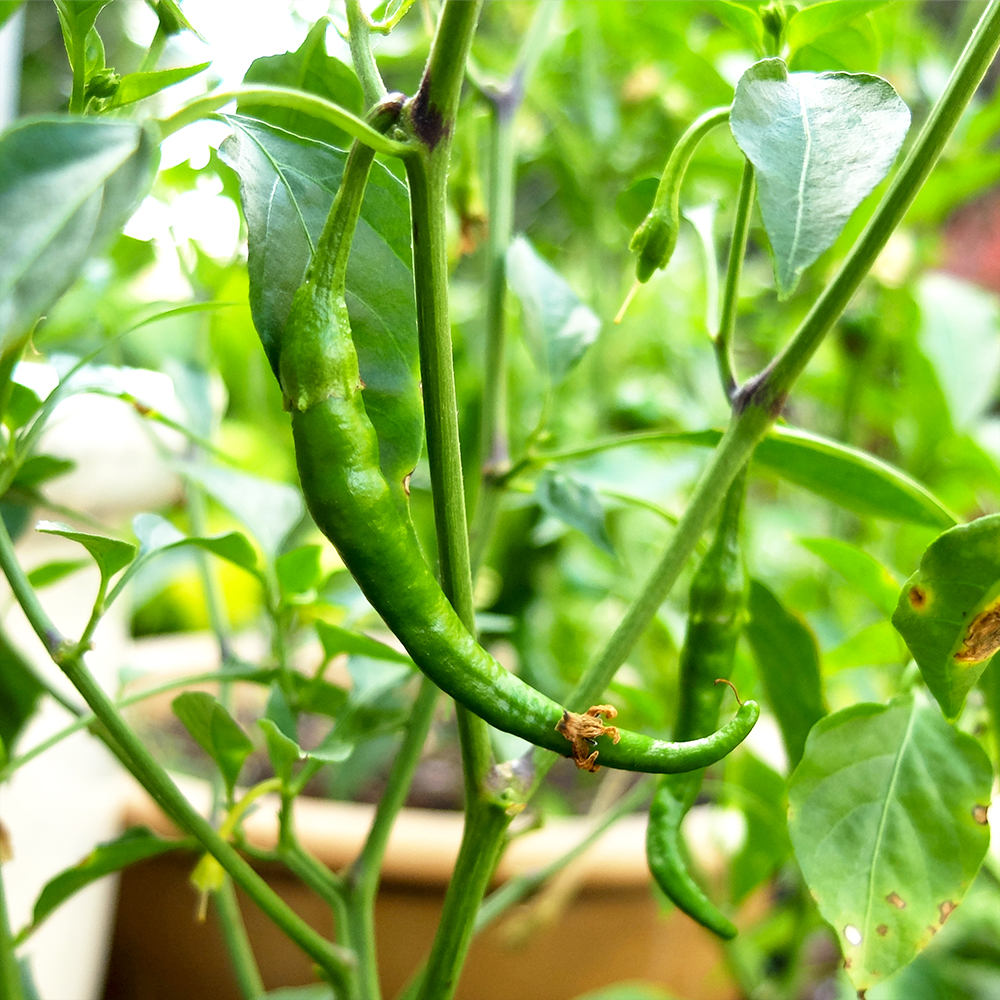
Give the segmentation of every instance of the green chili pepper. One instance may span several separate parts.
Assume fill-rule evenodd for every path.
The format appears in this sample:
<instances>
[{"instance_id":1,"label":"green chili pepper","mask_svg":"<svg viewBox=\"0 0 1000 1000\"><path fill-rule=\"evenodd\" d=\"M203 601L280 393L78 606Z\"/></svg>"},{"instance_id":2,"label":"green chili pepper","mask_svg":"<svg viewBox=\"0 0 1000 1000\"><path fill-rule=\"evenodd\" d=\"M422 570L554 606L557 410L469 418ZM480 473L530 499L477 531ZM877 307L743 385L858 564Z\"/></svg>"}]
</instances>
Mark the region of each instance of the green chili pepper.
<instances>
[{"instance_id":1,"label":"green chili pepper","mask_svg":"<svg viewBox=\"0 0 1000 1000\"><path fill-rule=\"evenodd\" d=\"M671 153L658 186L652 209L633 235L629 248L638 254L636 273L638 282L646 282L656 270L667 266L676 246L680 225L679 200L683 179L697 146L710 131L729 119L730 107L711 109L696 119L682 136Z\"/></svg>"},{"instance_id":2,"label":"green chili pepper","mask_svg":"<svg viewBox=\"0 0 1000 1000\"><path fill-rule=\"evenodd\" d=\"M715 730L725 685L716 682L730 678L736 644L746 618L748 583L740 543L742 512L746 478L745 469L727 492L717 532L691 583L687 636L681 655L679 707L674 736L678 741L696 739ZM651 805L647 839L647 856L652 874L663 891L681 910L727 940L737 934L736 928L714 905L688 872L684 859L681 822L697 798L705 771L693 770L683 774L664 775L659 782Z\"/></svg>"},{"instance_id":3,"label":"green chili pepper","mask_svg":"<svg viewBox=\"0 0 1000 1000\"><path fill-rule=\"evenodd\" d=\"M668 774L703 767L725 756L746 737L759 715L759 706L747 701L721 730L686 743L674 743L604 726L594 712L576 716L508 672L481 647L460 621L423 557L408 520L397 508L379 465L377 436L365 410L362 385L344 297L347 259L373 152L356 143L348 159L340 188L304 282L295 295L281 343L279 369L286 408L290 410L297 461L305 500L318 527L332 541L363 592L418 665L440 688L492 725L592 767L595 760L580 748L597 749L602 764L628 770Z\"/></svg>"}]
</instances>

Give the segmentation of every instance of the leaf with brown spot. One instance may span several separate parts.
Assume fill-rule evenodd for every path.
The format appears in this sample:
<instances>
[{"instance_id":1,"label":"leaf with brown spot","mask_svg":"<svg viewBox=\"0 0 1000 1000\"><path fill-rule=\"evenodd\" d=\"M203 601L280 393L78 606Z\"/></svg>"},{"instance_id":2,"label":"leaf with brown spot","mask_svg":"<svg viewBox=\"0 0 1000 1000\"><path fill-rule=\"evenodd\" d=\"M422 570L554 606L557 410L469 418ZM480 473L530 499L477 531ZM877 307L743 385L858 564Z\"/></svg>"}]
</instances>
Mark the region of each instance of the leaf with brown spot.
<instances>
[{"instance_id":1,"label":"leaf with brown spot","mask_svg":"<svg viewBox=\"0 0 1000 1000\"><path fill-rule=\"evenodd\" d=\"M943 532L924 552L917 572L904 584L892 621L917 663L928 686L947 718L954 720L961 711L968 693L984 670L991 656L1000 648L1000 515L990 515Z\"/></svg>"},{"instance_id":2,"label":"leaf with brown spot","mask_svg":"<svg viewBox=\"0 0 1000 1000\"><path fill-rule=\"evenodd\" d=\"M884 705L856 705L820 720L809 734L802 760L788 784L792 813L789 829L798 864L823 916L836 930L854 988L868 988L910 962L932 939L929 927L939 928L942 899L958 904L979 868L989 843L989 829L974 821L974 804L986 800L992 777L989 762L977 741L948 724L929 700L908 695Z\"/></svg>"},{"instance_id":3,"label":"leaf with brown spot","mask_svg":"<svg viewBox=\"0 0 1000 1000\"><path fill-rule=\"evenodd\" d=\"M946 900L939 905L940 918L939 922L943 925L950 915L956 908L957 904L949 900Z\"/></svg>"}]
</instances>

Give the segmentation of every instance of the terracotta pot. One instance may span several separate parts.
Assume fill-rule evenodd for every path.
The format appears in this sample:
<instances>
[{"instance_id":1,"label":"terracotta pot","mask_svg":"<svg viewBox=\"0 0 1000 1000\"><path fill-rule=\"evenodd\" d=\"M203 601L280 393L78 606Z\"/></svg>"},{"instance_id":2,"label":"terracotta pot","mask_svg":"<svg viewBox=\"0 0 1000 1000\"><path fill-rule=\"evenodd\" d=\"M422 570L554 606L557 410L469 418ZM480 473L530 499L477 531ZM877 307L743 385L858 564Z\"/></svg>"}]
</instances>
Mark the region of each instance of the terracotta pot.
<instances>
[{"instance_id":1,"label":"terracotta pot","mask_svg":"<svg viewBox=\"0 0 1000 1000\"><path fill-rule=\"evenodd\" d=\"M664 918L652 894L644 854L645 817L632 816L616 824L579 860L577 891L555 921L534 930L523 944L511 944L510 922L499 921L475 940L456 995L463 1000L566 1000L621 979L650 981L686 1000L729 1000L740 995L725 974L720 946L712 935L675 910ZM197 897L187 881L196 857L170 854L130 868L123 874L105 1000L239 1000L219 931L211 918L204 924L196 922ZM461 834L462 820L459 814L406 809L398 819L387 851L376 917L383 994L390 998L406 983L431 944ZM334 870L342 867L355 857L370 823L372 806L302 799L296 804L297 827L304 845ZM250 904L241 899L250 937L268 989L313 982L309 961ZM576 843L589 827L586 819L552 819L545 827L514 840L498 872L498 881L544 864ZM281 869L261 869L275 889L319 931L332 935L332 921L326 904ZM128 801L125 824L145 824L166 835L174 831L153 803L138 792ZM277 803L267 803L245 822L249 841L264 848L274 845ZM205 801L205 789L197 789L191 799Z\"/></svg>"}]
</instances>

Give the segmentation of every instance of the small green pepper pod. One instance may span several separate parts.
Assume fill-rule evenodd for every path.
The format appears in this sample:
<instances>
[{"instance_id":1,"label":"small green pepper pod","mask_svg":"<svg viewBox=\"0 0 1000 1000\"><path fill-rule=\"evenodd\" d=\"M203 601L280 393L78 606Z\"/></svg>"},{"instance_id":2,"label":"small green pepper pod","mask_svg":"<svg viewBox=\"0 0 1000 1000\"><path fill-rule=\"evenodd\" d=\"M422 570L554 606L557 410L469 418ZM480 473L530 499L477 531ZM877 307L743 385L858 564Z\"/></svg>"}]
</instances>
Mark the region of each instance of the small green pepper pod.
<instances>
[{"instance_id":1,"label":"small green pepper pod","mask_svg":"<svg viewBox=\"0 0 1000 1000\"><path fill-rule=\"evenodd\" d=\"M677 740L688 741L712 732L717 724L722 696L732 669L736 645L747 615L748 582L740 543L746 469L733 482L725 498L717 532L693 578L690 592L688 630L681 655L679 706L674 735ZM693 770L684 774L666 775L659 782L651 805L647 837L647 857L650 869L661 889L680 909L724 939L735 937L737 929L716 907L686 869L681 822L697 798L705 771Z\"/></svg>"},{"instance_id":2,"label":"small green pepper pod","mask_svg":"<svg viewBox=\"0 0 1000 1000\"><path fill-rule=\"evenodd\" d=\"M730 107L712 109L697 118L682 136L671 153L661 178L651 210L635 232L630 242L630 250L638 254L636 265L637 281L645 283L656 270L667 266L676 246L680 225L679 199L682 182L698 144L714 127L729 121Z\"/></svg>"}]
</instances>

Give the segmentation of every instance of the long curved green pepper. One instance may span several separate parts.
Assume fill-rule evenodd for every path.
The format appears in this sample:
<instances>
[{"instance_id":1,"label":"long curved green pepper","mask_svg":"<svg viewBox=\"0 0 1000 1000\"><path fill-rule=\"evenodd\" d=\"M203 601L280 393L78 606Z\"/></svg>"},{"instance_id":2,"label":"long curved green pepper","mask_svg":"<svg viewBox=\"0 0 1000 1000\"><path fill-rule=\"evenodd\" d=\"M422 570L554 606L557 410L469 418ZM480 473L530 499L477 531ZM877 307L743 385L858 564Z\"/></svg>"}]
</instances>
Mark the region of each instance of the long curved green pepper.
<instances>
[{"instance_id":1,"label":"long curved green pepper","mask_svg":"<svg viewBox=\"0 0 1000 1000\"><path fill-rule=\"evenodd\" d=\"M347 259L372 159L373 150L356 143L348 158L341 185L303 285L297 290L281 342L279 370L286 408L290 410L297 461L304 497L317 526L332 542L371 604L401 641L419 668L448 694L494 726L577 761L581 741L599 752L602 765L653 773L674 773L704 767L724 757L746 737L760 713L755 702L745 702L731 721L720 730L686 743L670 742L604 726L593 715L575 716L507 671L480 646L458 618L425 561L408 522L396 506L379 465L377 437L364 406L361 380L344 297ZM580 734L572 744L567 729Z\"/></svg>"},{"instance_id":2,"label":"long curved green pepper","mask_svg":"<svg viewBox=\"0 0 1000 1000\"><path fill-rule=\"evenodd\" d=\"M736 644L746 618L748 583L740 541L746 474L745 468L727 492L715 538L692 579L687 635L680 662L680 696L674 739L689 740L714 731L726 685L715 682L730 678ZM683 857L681 822L697 798L705 771L697 770L661 777L651 805L647 837L647 856L652 874L665 894L683 911L723 938L730 939L738 933L734 925L719 911L689 873Z\"/></svg>"},{"instance_id":3,"label":"long curved green pepper","mask_svg":"<svg viewBox=\"0 0 1000 1000\"><path fill-rule=\"evenodd\" d=\"M712 129L728 121L731 110L728 106L707 111L694 121L684 133L670 154L655 195L654 203L649 213L637 229L630 242L630 250L637 253L636 274L638 282L646 282L656 270L667 266L676 246L680 225L679 200L683 179L697 146Z\"/></svg>"}]
</instances>

